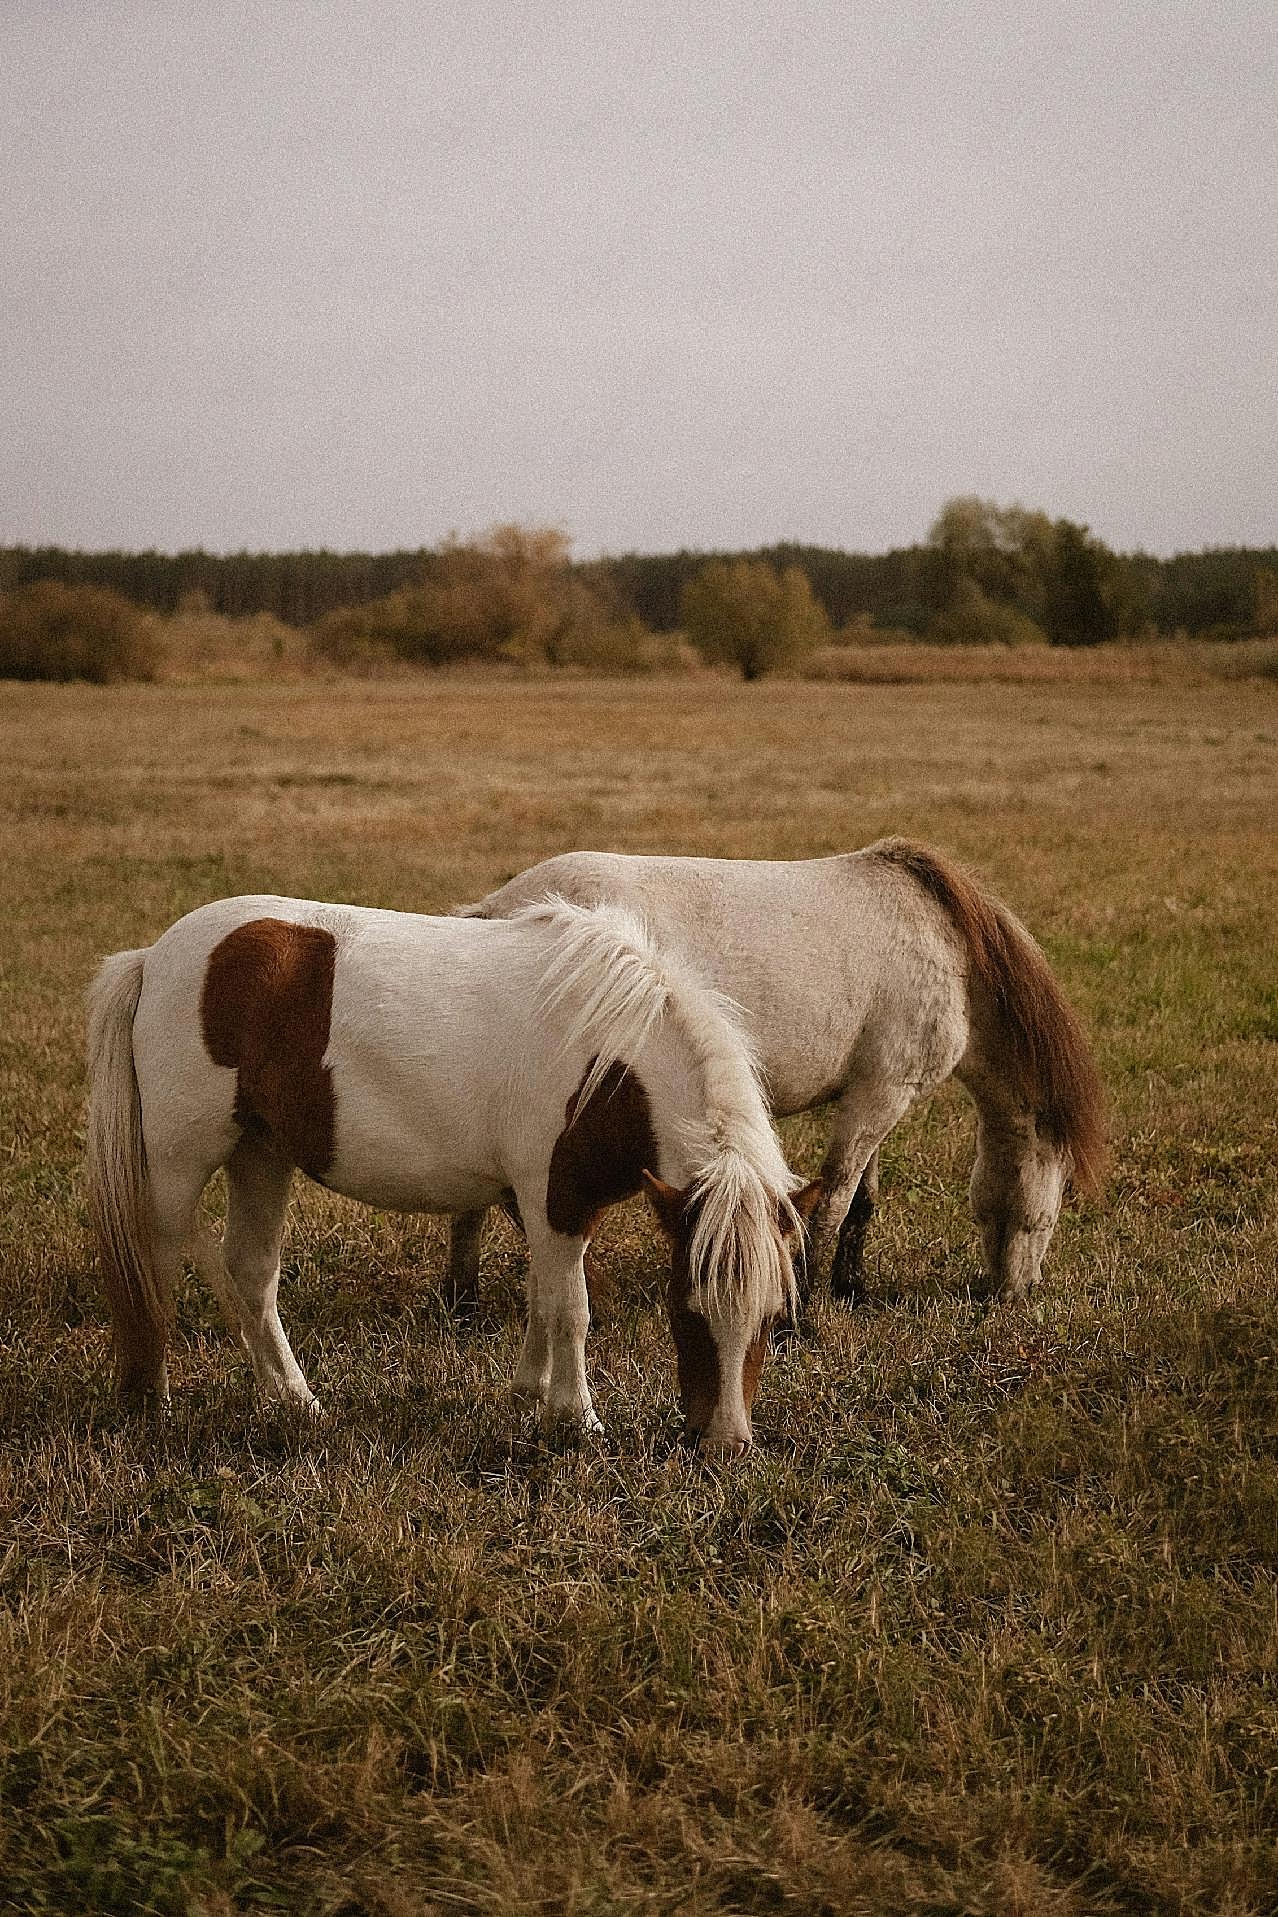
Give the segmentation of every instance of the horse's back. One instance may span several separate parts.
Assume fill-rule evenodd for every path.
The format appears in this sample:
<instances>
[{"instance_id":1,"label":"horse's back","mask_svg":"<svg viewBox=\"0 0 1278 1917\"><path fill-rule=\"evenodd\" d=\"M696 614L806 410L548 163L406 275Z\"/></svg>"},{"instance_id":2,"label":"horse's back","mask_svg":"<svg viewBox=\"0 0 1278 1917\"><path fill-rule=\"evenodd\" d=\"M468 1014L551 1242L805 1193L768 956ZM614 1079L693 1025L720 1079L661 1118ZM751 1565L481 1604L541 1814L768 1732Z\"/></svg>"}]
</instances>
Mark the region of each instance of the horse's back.
<instances>
[{"instance_id":1,"label":"horse's back","mask_svg":"<svg viewBox=\"0 0 1278 1917\"><path fill-rule=\"evenodd\" d=\"M801 861L733 860L579 852L551 858L517 876L467 910L469 915L500 919L554 893L585 905L616 902L634 911L743 1009L759 1049L774 1107L780 1113L802 1110L838 1092L862 1055L881 1054L889 1068L910 1075L919 1061L945 1056L951 1066L964 1040L961 958L945 915L902 874L865 852Z\"/></svg>"}]
</instances>

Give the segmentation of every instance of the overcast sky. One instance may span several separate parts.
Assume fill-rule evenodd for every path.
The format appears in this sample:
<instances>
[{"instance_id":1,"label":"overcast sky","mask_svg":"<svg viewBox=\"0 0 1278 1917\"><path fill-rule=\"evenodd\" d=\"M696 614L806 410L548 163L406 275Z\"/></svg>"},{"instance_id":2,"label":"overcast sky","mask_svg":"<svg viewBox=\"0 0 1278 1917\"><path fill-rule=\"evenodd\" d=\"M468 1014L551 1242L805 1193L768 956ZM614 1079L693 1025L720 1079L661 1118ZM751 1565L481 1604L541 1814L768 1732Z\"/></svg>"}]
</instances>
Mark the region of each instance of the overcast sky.
<instances>
[{"instance_id":1,"label":"overcast sky","mask_svg":"<svg viewBox=\"0 0 1278 1917\"><path fill-rule=\"evenodd\" d=\"M970 492L1083 520L1115 547L1156 551L1278 540L1278 10L1271 0L947 0L796 5L480 3L4 0L0 29L0 540L108 546L388 549L513 520L562 526L580 553L806 541L874 551L922 537L947 496Z\"/></svg>"}]
</instances>

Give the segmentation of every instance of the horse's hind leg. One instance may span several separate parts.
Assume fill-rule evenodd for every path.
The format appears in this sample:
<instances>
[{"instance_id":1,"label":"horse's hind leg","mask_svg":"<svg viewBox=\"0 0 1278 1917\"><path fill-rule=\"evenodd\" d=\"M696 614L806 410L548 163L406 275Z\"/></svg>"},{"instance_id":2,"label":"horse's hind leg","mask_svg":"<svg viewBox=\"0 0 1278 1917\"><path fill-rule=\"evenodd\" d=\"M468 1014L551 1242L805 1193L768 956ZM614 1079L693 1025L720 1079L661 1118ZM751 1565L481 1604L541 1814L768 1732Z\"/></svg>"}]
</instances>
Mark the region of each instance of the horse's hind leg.
<instances>
[{"instance_id":1,"label":"horse's hind leg","mask_svg":"<svg viewBox=\"0 0 1278 1917\"><path fill-rule=\"evenodd\" d=\"M999 1298L1010 1301L1022 1297L1037 1279L1059 1214L1065 1183L1065 1168L1058 1148L1039 1138L1032 1117L992 1117L983 1111L978 1122L978 1149L970 1183L971 1204L981 1235L983 1267L990 1286Z\"/></svg>"},{"instance_id":2,"label":"horse's hind leg","mask_svg":"<svg viewBox=\"0 0 1278 1917\"><path fill-rule=\"evenodd\" d=\"M444 1302L454 1314L460 1317L471 1316L478 1306L480 1250L487 1213L481 1210L456 1214L451 1220L448 1270L443 1289Z\"/></svg>"},{"instance_id":3,"label":"horse's hind leg","mask_svg":"<svg viewBox=\"0 0 1278 1917\"><path fill-rule=\"evenodd\" d=\"M280 1254L292 1166L267 1150L241 1142L227 1165L228 1205L223 1257L241 1339L251 1361L259 1389L268 1401L308 1406L315 1402L282 1327L277 1306Z\"/></svg>"},{"instance_id":4,"label":"horse's hind leg","mask_svg":"<svg viewBox=\"0 0 1278 1917\"><path fill-rule=\"evenodd\" d=\"M116 1318L119 1392L126 1405L136 1409L153 1402L167 1403L169 1396L166 1350L174 1288L192 1238L200 1196L213 1168L166 1159L156 1152L149 1178L149 1262L155 1285L157 1309Z\"/></svg>"},{"instance_id":5,"label":"horse's hind leg","mask_svg":"<svg viewBox=\"0 0 1278 1917\"><path fill-rule=\"evenodd\" d=\"M457 1214L452 1219L450 1234L449 1266L443 1289L444 1302L457 1317L469 1317L476 1311L479 1300L479 1274L480 1254L487 1214L484 1210ZM500 1208L519 1231L523 1232L522 1218L514 1192L507 1189L500 1198Z\"/></svg>"}]
</instances>

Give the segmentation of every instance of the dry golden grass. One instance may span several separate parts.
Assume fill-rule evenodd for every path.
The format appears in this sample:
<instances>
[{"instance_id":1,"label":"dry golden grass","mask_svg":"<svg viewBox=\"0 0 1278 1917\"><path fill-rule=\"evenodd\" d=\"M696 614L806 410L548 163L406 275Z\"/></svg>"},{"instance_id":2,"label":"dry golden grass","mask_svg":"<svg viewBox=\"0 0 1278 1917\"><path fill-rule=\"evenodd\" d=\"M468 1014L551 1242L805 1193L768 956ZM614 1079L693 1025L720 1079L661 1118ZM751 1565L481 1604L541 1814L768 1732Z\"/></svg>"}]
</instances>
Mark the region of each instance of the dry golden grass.
<instances>
[{"instance_id":1,"label":"dry golden grass","mask_svg":"<svg viewBox=\"0 0 1278 1917\"><path fill-rule=\"evenodd\" d=\"M1278 678L1278 639L1256 638L1241 641L1165 640L1074 648L1039 645L947 645L866 642L825 647L808 659L803 676L818 680L878 684L1063 684L1105 687L1124 684L1195 685L1218 679Z\"/></svg>"},{"instance_id":2,"label":"dry golden grass","mask_svg":"<svg viewBox=\"0 0 1278 1917\"><path fill-rule=\"evenodd\" d=\"M1255 1913L1278 1903L1278 1312L1274 1307L1278 700L1273 685L1203 682L922 685L443 679L375 683L0 689L7 934L0 951L0 1724L0 1905L46 1912L728 1912ZM1038 931L1092 1031L1113 1103L1117 1163L1104 1199L1064 1219L1047 1282L1025 1311L984 1314L966 1296L975 1254L963 1195L971 1128L962 1099L946 1093L893 1139L870 1265L877 1306L854 1316L824 1310L817 1338L764 1373L752 1460L735 1474L709 1473L678 1451L656 1240L640 1210L615 1213L602 1239L591 1365L610 1439L601 1453L546 1450L510 1422L503 1393L517 1352L520 1248L503 1229L488 1248L488 1310L478 1335L456 1337L434 1303L442 1230L299 1192L287 1248L285 1319L331 1414L317 1431L264 1422L207 1298L184 1293L173 1421L159 1433L125 1427L107 1395L104 1328L79 1195L82 989L101 952L143 942L202 899L259 888L440 910L550 852L581 844L785 857L831 852L894 831L930 839L980 868ZM813 1167L820 1127L786 1127L793 1161Z\"/></svg>"},{"instance_id":3,"label":"dry golden grass","mask_svg":"<svg viewBox=\"0 0 1278 1917\"><path fill-rule=\"evenodd\" d=\"M871 630L868 620L847 629L840 643L821 647L794 668L793 676L812 680L872 684L1201 684L1213 679L1278 678L1278 639L1264 638L1228 642L1184 639L1115 644L1075 649L1037 645L927 645ZM309 635L266 614L230 620L196 604L154 624L159 652L158 676L170 684L261 684L372 678L411 684L421 672L376 647L356 648L344 667L313 646ZM642 628L620 628L578 645L575 665L555 670L554 678L626 672L647 676L668 673L702 677L718 675L679 634L643 634ZM450 672L498 679L549 676L551 668L513 661L475 661Z\"/></svg>"}]
</instances>

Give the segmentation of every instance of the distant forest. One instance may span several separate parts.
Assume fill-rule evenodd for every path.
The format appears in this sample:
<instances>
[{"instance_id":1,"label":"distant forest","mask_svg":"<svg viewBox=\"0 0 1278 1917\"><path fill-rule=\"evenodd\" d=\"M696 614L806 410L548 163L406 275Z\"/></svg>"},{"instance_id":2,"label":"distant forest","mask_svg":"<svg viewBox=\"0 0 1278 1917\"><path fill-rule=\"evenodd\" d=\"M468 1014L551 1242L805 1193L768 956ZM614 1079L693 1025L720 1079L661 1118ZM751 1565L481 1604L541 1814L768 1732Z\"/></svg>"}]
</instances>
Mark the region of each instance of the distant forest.
<instances>
[{"instance_id":1,"label":"distant forest","mask_svg":"<svg viewBox=\"0 0 1278 1917\"><path fill-rule=\"evenodd\" d=\"M56 547L0 547L0 593L41 580L106 587L164 615L175 613L196 596L212 611L233 619L265 612L293 627L309 628L330 614L431 583L442 562L441 551L427 548L372 554L311 551L217 555L200 550L177 553L82 552ZM779 569L797 567L805 574L835 629L861 624L921 634L947 596L937 574L947 555L933 539L875 556L789 542L742 553L683 552L649 555L633 554L580 563L572 569L582 582L655 633L669 633L679 628L683 590L710 560L760 559ZM1225 637L1256 629L1258 604L1278 583L1278 548L1221 548L1163 558L1113 554L1087 535L1087 552L1103 556L1116 629Z\"/></svg>"}]
</instances>

